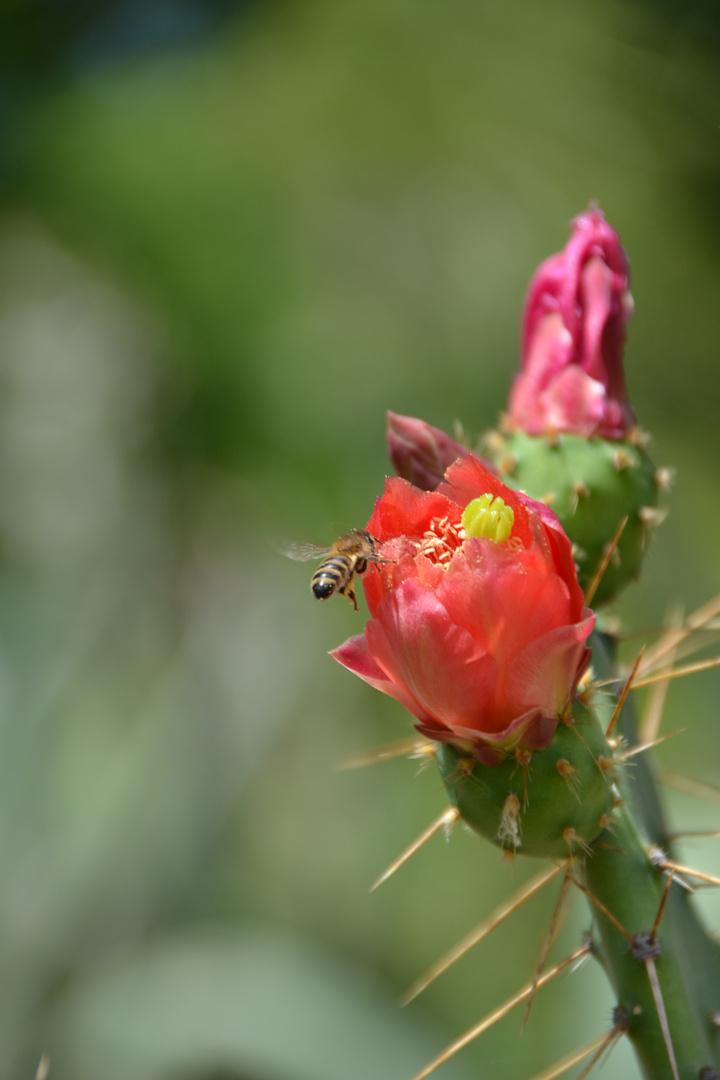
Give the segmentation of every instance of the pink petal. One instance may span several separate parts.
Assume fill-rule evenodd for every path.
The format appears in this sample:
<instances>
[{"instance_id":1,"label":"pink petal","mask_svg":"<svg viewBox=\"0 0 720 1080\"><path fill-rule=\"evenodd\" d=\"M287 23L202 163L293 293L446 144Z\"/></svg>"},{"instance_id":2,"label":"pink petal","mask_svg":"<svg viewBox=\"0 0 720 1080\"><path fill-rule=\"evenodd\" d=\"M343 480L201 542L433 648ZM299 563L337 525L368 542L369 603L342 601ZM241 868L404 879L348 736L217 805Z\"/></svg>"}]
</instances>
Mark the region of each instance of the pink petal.
<instances>
[{"instance_id":1,"label":"pink petal","mask_svg":"<svg viewBox=\"0 0 720 1080\"><path fill-rule=\"evenodd\" d=\"M375 688L399 701L411 714L422 720L426 718L425 714L404 687L393 682L376 662L369 650L365 635L359 635L351 638L330 653L333 658Z\"/></svg>"},{"instance_id":2,"label":"pink petal","mask_svg":"<svg viewBox=\"0 0 720 1080\"><path fill-rule=\"evenodd\" d=\"M455 556L438 591L438 597L454 622L460 625L486 650L497 660L502 675L511 660L533 640L571 621L572 606L568 587L537 550L511 551L489 540L465 541L462 553Z\"/></svg>"},{"instance_id":3,"label":"pink petal","mask_svg":"<svg viewBox=\"0 0 720 1080\"><path fill-rule=\"evenodd\" d=\"M508 697L519 707L539 706L546 714L557 715L568 700L577 679L579 666L587 651L585 644L594 624L594 615L590 614L582 623L559 627L530 643L510 664L505 686Z\"/></svg>"},{"instance_id":4,"label":"pink petal","mask_svg":"<svg viewBox=\"0 0 720 1080\"><path fill-rule=\"evenodd\" d=\"M403 686L429 716L451 730L457 727L482 730L487 724L504 726L513 715L496 700L497 665L465 629L454 624L443 605L432 591L422 588L414 579L410 579L388 596L379 605L377 618L365 628L369 649L380 666L396 684Z\"/></svg>"},{"instance_id":5,"label":"pink petal","mask_svg":"<svg viewBox=\"0 0 720 1080\"><path fill-rule=\"evenodd\" d=\"M453 520L459 520L460 512L441 494L421 490L400 477L386 478L384 494L376 503L374 512L367 525L368 531L382 543L401 536L416 537L421 536L428 528L433 517L440 517L451 515Z\"/></svg>"}]
</instances>

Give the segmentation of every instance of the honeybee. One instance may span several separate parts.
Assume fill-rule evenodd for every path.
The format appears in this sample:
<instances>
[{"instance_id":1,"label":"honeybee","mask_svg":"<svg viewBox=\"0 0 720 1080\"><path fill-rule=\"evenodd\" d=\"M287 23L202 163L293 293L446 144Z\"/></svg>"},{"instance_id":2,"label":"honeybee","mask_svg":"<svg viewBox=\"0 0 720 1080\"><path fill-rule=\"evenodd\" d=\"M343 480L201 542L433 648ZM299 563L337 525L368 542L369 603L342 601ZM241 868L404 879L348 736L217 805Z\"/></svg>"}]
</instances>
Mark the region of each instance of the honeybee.
<instances>
[{"instance_id":1,"label":"honeybee","mask_svg":"<svg viewBox=\"0 0 720 1080\"><path fill-rule=\"evenodd\" d=\"M358 607L353 586L355 576L363 574L370 563L383 562L377 555L377 540L366 530L354 529L338 538L328 549L311 544L294 544L283 546L282 553L298 561L306 561L317 558L324 557L311 579L311 591L317 600L327 600L336 593L346 596L356 611Z\"/></svg>"}]
</instances>

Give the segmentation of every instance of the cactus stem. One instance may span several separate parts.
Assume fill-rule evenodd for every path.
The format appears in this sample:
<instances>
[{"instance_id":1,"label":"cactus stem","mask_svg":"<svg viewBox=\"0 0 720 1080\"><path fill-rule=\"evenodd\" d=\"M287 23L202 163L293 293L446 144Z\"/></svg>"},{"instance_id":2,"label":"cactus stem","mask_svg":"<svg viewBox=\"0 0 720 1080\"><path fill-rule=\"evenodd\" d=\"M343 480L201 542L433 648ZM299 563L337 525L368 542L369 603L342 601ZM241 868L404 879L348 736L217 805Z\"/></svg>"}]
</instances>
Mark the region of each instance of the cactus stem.
<instances>
[{"instance_id":1,"label":"cactus stem","mask_svg":"<svg viewBox=\"0 0 720 1080\"><path fill-rule=\"evenodd\" d=\"M493 911L489 917L473 929L420 976L413 983L403 996L400 1003L404 1006L413 1000L437 978L500 925L512 914L520 908L555 877L566 869L568 863L564 862L545 869L533 877L511 897Z\"/></svg>"},{"instance_id":2,"label":"cactus stem","mask_svg":"<svg viewBox=\"0 0 720 1080\"><path fill-rule=\"evenodd\" d=\"M585 886L574 877L571 878L573 882L607 918L626 939L632 947L633 941L632 937L619 921L599 899Z\"/></svg>"},{"instance_id":3,"label":"cactus stem","mask_svg":"<svg viewBox=\"0 0 720 1080\"><path fill-rule=\"evenodd\" d=\"M423 832L409 847L405 849L371 886L370 891L372 892L389 878L423 846L435 833L444 828L449 831L461 815L454 806L446 810L429 826Z\"/></svg>"},{"instance_id":4,"label":"cactus stem","mask_svg":"<svg viewBox=\"0 0 720 1080\"><path fill-rule=\"evenodd\" d=\"M666 786L695 796L709 802L720 803L720 787L696 779L672 770L664 770L657 774L658 781Z\"/></svg>"},{"instance_id":5,"label":"cactus stem","mask_svg":"<svg viewBox=\"0 0 720 1080\"><path fill-rule=\"evenodd\" d=\"M547 932L544 940L536 970L532 991L528 996L521 1026L521 1035L525 1028L536 992L539 979L541 975L551 946L555 938L561 913L570 883L570 877L569 870L566 870L559 892Z\"/></svg>"},{"instance_id":6,"label":"cactus stem","mask_svg":"<svg viewBox=\"0 0 720 1080\"><path fill-rule=\"evenodd\" d=\"M625 1032L627 1025L627 1018L625 1018L625 1027L614 1026L610 1031L594 1039L583 1047L574 1051L545 1070L535 1075L531 1080L554 1080L592 1054L594 1056L575 1080L584 1080L606 1051L612 1048L613 1044Z\"/></svg>"},{"instance_id":7,"label":"cactus stem","mask_svg":"<svg viewBox=\"0 0 720 1080\"><path fill-rule=\"evenodd\" d=\"M602 559L585 592L585 605L589 606L612 559L629 519L627 514L621 521L613 537L607 546Z\"/></svg>"},{"instance_id":8,"label":"cactus stem","mask_svg":"<svg viewBox=\"0 0 720 1080\"><path fill-rule=\"evenodd\" d=\"M654 1001L673 1075L674 1080L680 1080L678 1069L662 993L656 970L654 959L649 955L644 961L649 980Z\"/></svg>"},{"instance_id":9,"label":"cactus stem","mask_svg":"<svg viewBox=\"0 0 720 1080\"><path fill-rule=\"evenodd\" d=\"M434 743L418 739L416 735L352 754L343 760L337 765L337 771L347 771L365 767L387 760L408 756L428 763L433 759L435 751Z\"/></svg>"},{"instance_id":10,"label":"cactus stem","mask_svg":"<svg viewBox=\"0 0 720 1080\"><path fill-rule=\"evenodd\" d=\"M528 997L533 990L533 984L531 983L490 1013L448 1046L445 1050L413 1077L413 1080L423 1080L467 1045L494 1025ZM544 986L568 967L592 952L593 946L591 941L585 940L583 944L545 973L537 981L536 990Z\"/></svg>"},{"instance_id":11,"label":"cactus stem","mask_svg":"<svg viewBox=\"0 0 720 1080\"><path fill-rule=\"evenodd\" d=\"M607 739L610 739L618 720L626 699L635 679L643 657L645 648L643 644L631 671L619 696L605 734Z\"/></svg>"}]
</instances>

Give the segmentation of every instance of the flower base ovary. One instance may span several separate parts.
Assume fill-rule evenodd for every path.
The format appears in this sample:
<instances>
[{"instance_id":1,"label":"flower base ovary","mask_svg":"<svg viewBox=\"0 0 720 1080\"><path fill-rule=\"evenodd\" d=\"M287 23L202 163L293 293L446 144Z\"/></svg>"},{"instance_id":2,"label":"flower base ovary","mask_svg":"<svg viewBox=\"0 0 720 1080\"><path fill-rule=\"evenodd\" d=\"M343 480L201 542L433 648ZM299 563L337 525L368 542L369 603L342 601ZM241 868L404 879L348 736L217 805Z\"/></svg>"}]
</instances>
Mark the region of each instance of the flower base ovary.
<instances>
[{"instance_id":1,"label":"flower base ovary","mask_svg":"<svg viewBox=\"0 0 720 1080\"><path fill-rule=\"evenodd\" d=\"M580 852L602 832L615 797L606 771L599 766L599 757L611 758L612 751L594 714L576 702L569 723L560 723L549 746L532 754L529 761L522 765L512 753L500 765L488 766L478 762L470 772L462 763L468 760L466 753L449 744L438 744L435 756L451 802L471 828L501 848L534 856L562 858ZM513 808L511 824L508 813L509 805Z\"/></svg>"}]
</instances>

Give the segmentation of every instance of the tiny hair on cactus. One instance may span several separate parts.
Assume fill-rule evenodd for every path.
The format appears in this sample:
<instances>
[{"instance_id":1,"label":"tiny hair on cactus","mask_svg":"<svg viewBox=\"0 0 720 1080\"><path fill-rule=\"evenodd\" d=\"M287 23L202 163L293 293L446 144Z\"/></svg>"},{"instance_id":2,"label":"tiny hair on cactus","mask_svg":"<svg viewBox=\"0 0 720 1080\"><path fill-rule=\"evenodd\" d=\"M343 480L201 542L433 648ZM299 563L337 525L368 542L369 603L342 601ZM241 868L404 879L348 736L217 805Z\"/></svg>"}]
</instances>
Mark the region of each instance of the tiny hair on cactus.
<instances>
[{"instance_id":1,"label":"tiny hair on cactus","mask_svg":"<svg viewBox=\"0 0 720 1080\"><path fill-rule=\"evenodd\" d=\"M380 746L355 753L344 758L337 766L339 772L367 767L382 761L391 760L401 757L411 757L421 760L430 760L434 754L434 744L417 736L410 736Z\"/></svg>"}]
</instances>

